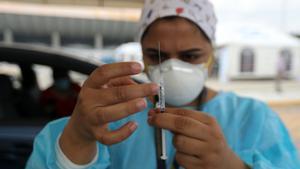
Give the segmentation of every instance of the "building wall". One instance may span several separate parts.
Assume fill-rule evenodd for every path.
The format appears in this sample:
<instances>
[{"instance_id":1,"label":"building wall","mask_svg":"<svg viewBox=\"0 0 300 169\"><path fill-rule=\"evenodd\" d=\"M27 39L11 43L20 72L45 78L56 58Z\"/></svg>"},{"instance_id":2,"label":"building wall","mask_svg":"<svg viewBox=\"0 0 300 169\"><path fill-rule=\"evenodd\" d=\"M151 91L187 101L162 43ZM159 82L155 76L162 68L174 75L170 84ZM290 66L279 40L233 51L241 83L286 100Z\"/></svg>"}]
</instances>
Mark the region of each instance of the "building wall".
<instances>
[{"instance_id":1,"label":"building wall","mask_svg":"<svg viewBox=\"0 0 300 169\"><path fill-rule=\"evenodd\" d=\"M272 78L276 77L277 73L277 63L282 49L286 49L286 47L266 47L262 46L252 47L255 51L254 68L254 72L250 73L243 73L240 71L241 63L241 52L243 48L248 46L234 45L226 46L227 50L228 56L227 62L228 66L227 74L229 79L235 79L254 78L252 79L259 78ZM290 47L290 49L293 54L292 59L292 66L291 70L289 74L291 78L298 79L300 72L300 48Z\"/></svg>"},{"instance_id":2,"label":"building wall","mask_svg":"<svg viewBox=\"0 0 300 169\"><path fill-rule=\"evenodd\" d=\"M280 48L272 47L255 47L256 52L255 61L256 59L255 68L255 76L259 77L263 77L267 78L269 77L271 78L276 76L278 59L279 59L280 55Z\"/></svg>"},{"instance_id":3,"label":"building wall","mask_svg":"<svg viewBox=\"0 0 300 169\"><path fill-rule=\"evenodd\" d=\"M232 45L233 46L228 46L228 59L229 57L228 62L229 62L228 65L228 77L230 78L237 77L239 74L239 62L240 60L238 56L236 55L241 51L236 46Z\"/></svg>"},{"instance_id":4,"label":"building wall","mask_svg":"<svg viewBox=\"0 0 300 169\"><path fill-rule=\"evenodd\" d=\"M294 57L293 66L292 64L293 69L294 69L292 74L295 79L300 80L300 47L295 49L294 50L296 54L295 54L296 56Z\"/></svg>"}]
</instances>

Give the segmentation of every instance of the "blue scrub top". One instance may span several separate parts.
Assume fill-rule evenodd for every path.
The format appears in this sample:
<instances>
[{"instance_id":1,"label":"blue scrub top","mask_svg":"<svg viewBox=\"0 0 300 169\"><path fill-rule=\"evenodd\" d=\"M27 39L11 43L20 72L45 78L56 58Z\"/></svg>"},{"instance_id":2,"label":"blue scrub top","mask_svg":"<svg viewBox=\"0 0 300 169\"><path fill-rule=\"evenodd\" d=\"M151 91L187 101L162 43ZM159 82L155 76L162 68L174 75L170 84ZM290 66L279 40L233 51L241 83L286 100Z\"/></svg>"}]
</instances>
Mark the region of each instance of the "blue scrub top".
<instances>
[{"instance_id":1,"label":"blue scrub top","mask_svg":"<svg viewBox=\"0 0 300 169\"><path fill-rule=\"evenodd\" d=\"M235 153L246 163L255 169L300 169L300 165L296 148L293 144L286 128L278 116L265 104L259 101L248 98L241 97L229 92L220 92L217 96L208 102L203 106L202 111L206 112L216 118L226 138L228 144ZM99 153L99 157L95 165L91 166L92 169L156 169L156 159L154 133L154 129L147 124L148 112L153 106L152 103L148 102L148 108L141 112L116 122L110 124L110 129L117 129L129 121L136 121L139 125L137 130L126 140L120 143L110 146L106 146L98 143ZM49 123L38 135L35 139L33 151L30 158L27 163L27 169L36 169L49 168L54 169L59 168L56 164L55 144L58 137L68 121L68 118L64 118ZM172 135L169 131L167 134L167 151L168 159L167 164L169 169L174 159L175 150L172 144Z\"/></svg>"}]
</instances>

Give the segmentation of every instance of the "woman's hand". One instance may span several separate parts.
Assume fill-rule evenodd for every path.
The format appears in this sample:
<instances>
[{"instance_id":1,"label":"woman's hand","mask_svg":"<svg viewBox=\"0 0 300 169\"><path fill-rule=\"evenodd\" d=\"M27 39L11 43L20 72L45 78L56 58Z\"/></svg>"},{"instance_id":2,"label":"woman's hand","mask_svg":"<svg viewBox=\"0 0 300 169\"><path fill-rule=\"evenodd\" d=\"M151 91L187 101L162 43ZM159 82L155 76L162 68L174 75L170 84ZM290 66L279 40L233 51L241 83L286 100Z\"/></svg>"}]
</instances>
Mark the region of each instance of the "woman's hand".
<instances>
[{"instance_id":1,"label":"woman's hand","mask_svg":"<svg viewBox=\"0 0 300 169\"><path fill-rule=\"evenodd\" d=\"M86 81L83 86L73 113L61 136L60 143L61 148L65 155L72 161L77 164L85 164L91 161L95 155L96 151L96 140L106 145L110 145L118 143L126 139L134 132L137 127L136 122L129 122L116 131L108 131L108 124L126 117L141 111L146 108L147 104L144 98L150 96L157 94L158 88L157 84L136 84L129 76L140 73L142 69L140 64L133 62L129 63L120 63L104 65L94 71Z\"/></svg>"},{"instance_id":2,"label":"woman's hand","mask_svg":"<svg viewBox=\"0 0 300 169\"><path fill-rule=\"evenodd\" d=\"M172 131L174 134L173 143L177 151L175 157L178 164L186 169L247 169L246 165L240 160L228 146L226 142L225 138L217 122L214 118L204 113L191 110L172 108L167 108L164 113L158 113L158 111L152 110L149 113L149 118L148 122L154 126Z\"/></svg>"}]
</instances>

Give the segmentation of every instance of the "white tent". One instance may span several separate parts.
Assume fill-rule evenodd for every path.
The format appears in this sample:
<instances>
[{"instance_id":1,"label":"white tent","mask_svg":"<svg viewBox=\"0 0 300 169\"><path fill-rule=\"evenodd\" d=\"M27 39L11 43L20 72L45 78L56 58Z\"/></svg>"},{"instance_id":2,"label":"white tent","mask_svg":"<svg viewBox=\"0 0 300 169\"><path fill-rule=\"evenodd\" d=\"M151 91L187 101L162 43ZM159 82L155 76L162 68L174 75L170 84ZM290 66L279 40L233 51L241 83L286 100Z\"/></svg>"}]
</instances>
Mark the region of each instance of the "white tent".
<instances>
[{"instance_id":1,"label":"white tent","mask_svg":"<svg viewBox=\"0 0 300 169\"><path fill-rule=\"evenodd\" d=\"M115 49L115 51L114 55L117 61L122 62L134 61L140 63L142 67L143 70L144 68L143 57L142 48L139 42L130 42L121 45ZM142 82L140 83L150 82L145 73L141 73L132 77L137 81Z\"/></svg>"},{"instance_id":2,"label":"white tent","mask_svg":"<svg viewBox=\"0 0 300 169\"><path fill-rule=\"evenodd\" d=\"M140 43L136 42L130 42L121 45L115 49L115 55L114 55L117 61L123 62L134 61L139 62L142 66L144 69L143 58L142 49Z\"/></svg>"},{"instance_id":3,"label":"white tent","mask_svg":"<svg viewBox=\"0 0 300 169\"><path fill-rule=\"evenodd\" d=\"M219 77L222 82L226 82L230 79L238 79L249 78L253 79L258 78L274 78L277 73L277 69L282 53L289 54L288 59L285 63L287 68L287 73L290 78L297 78L300 73L300 42L297 38L275 29L270 26L266 26L262 25L245 23L228 23L219 25L217 35L217 40L216 44L218 48L219 72Z\"/></svg>"}]
</instances>

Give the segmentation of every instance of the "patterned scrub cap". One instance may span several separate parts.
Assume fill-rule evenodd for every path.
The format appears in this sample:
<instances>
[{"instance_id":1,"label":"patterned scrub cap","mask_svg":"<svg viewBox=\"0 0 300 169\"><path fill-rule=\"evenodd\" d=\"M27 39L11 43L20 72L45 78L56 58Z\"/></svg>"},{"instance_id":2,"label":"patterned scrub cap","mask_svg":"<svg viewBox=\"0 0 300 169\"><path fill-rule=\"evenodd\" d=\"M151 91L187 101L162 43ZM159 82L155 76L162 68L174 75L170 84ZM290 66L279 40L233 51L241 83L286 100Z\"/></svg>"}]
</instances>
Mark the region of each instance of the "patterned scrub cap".
<instances>
[{"instance_id":1,"label":"patterned scrub cap","mask_svg":"<svg viewBox=\"0 0 300 169\"><path fill-rule=\"evenodd\" d=\"M140 40L148 27L155 21L160 18L171 16L177 16L185 18L191 21L197 25L207 36L212 43L216 42L215 41L215 36L217 19L214 10L213 5L207 0L145 0L145 4L143 9L141 18L140 23L140 27L138 40Z\"/></svg>"}]
</instances>

